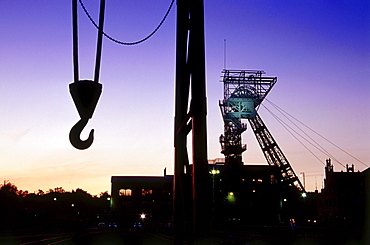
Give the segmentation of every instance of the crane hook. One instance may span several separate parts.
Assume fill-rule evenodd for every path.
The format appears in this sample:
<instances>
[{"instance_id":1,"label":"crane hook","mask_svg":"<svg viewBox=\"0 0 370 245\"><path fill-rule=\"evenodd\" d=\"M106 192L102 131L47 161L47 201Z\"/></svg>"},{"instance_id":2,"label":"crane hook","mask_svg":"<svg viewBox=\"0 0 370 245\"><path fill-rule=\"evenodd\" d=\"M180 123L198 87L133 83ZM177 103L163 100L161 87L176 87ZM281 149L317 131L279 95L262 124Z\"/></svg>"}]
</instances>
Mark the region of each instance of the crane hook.
<instances>
[{"instance_id":1,"label":"crane hook","mask_svg":"<svg viewBox=\"0 0 370 245\"><path fill-rule=\"evenodd\" d=\"M91 130L89 134L89 137L85 140L81 140L80 137L82 131L87 124L89 119L87 118L83 119L81 118L71 129L69 136L70 141L73 146L78 149L83 150L88 148L92 145L94 138L94 129Z\"/></svg>"}]
</instances>

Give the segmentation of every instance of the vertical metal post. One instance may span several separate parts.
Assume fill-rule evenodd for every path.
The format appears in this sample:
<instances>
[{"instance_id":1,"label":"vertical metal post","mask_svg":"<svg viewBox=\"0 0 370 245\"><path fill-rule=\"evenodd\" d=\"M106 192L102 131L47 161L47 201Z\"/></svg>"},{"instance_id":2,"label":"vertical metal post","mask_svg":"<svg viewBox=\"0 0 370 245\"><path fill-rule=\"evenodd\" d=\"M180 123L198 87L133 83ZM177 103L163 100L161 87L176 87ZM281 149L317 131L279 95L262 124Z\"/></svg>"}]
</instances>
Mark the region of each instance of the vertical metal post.
<instances>
[{"instance_id":1,"label":"vertical metal post","mask_svg":"<svg viewBox=\"0 0 370 245\"><path fill-rule=\"evenodd\" d=\"M192 76L191 79L191 86L192 99L191 103L192 119L192 150L193 170L192 174L193 206L193 229L195 241L208 235L208 230L209 226L211 205L210 200L210 183L208 179L207 141L206 118L206 89L205 66L205 49L204 26L204 11L203 0L192 0L191 25L191 29L189 35L189 62Z\"/></svg>"},{"instance_id":2,"label":"vertical metal post","mask_svg":"<svg viewBox=\"0 0 370 245\"><path fill-rule=\"evenodd\" d=\"M189 238L188 232L192 232L193 243L208 235L209 224L210 220L211 202L210 204L211 183L208 178L207 142L206 119L206 93L204 31L204 17L203 0L177 0L176 61L175 135L175 164L174 183L173 210L174 244L184 244L185 235ZM185 173L184 170L188 163L188 155L186 145L186 138L190 130L192 130L192 160L193 164L192 173ZM189 92L191 92L191 96L190 111L188 107L189 99ZM186 182L186 177L191 177L191 183ZM186 228L190 225L192 225L191 231ZM187 220L189 216L192 217L192 221ZM188 122L190 118L192 122Z\"/></svg>"},{"instance_id":3,"label":"vertical metal post","mask_svg":"<svg viewBox=\"0 0 370 245\"><path fill-rule=\"evenodd\" d=\"M303 181L303 188L305 189L306 188L305 181L305 172L301 172L300 174L302 175Z\"/></svg>"},{"instance_id":4,"label":"vertical metal post","mask_svg":"<svg viewBox=\"0 0 370 245\"><path fill-rule=\"evenodd\" d=\"M185 181L185 174L184 170L186 165L188 165L187 144L187 133L184 132L183 125L188 112L189 89L190 83L190 76L187 64L187 45L188 31L187 27L188 21L188 11L187 2L179 0L177 2L176 52L176 62L175 105L175 117L174 146L175 154L173 198L173 234L174 244L183 244L185 237L185 217L189 214L185 203L187 196Z\"/></svg>"}]
</instances>

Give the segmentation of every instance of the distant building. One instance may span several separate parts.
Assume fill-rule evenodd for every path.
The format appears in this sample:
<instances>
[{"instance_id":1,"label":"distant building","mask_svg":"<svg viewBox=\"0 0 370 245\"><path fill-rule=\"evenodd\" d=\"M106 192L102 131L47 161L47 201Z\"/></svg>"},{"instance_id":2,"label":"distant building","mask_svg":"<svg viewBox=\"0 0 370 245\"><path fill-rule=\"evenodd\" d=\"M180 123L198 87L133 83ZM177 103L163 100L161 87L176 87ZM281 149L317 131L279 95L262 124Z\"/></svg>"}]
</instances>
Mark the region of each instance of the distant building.
<instances>
[{"instance_id":1,"label":"distant building","mask_svg":"<svg viewBox=\"0 0 370 245\"><path fill-rule=\"evenodd\" d=\"M164 224L171 221L172 211L172 188L173 176L164 174L166 175L162 176L112 176L111 181L112 185L111 194L111 210L117 220L114 221L120 224L129 227L139 223L147 223Z\"/></svg>"},{"instance_id":2,"label":"distant building","mask_svg":"<svg viewBox=\"0 0 370 245\"><path fill-rule=\"evenodd\" d=\"M366 212L366 206L369 206L369 200L365 199L369 196L369 187L370 167L363 172L355 171L354 166L346 166L346 172L334 172L334 168L329 158L326 161L324 187L321 194L317 198L317 209L319 220L322 224L336 226L344 226L356 228L363 228L366 222L369 218L369 207Z\"/></svg>"}]
</instances>

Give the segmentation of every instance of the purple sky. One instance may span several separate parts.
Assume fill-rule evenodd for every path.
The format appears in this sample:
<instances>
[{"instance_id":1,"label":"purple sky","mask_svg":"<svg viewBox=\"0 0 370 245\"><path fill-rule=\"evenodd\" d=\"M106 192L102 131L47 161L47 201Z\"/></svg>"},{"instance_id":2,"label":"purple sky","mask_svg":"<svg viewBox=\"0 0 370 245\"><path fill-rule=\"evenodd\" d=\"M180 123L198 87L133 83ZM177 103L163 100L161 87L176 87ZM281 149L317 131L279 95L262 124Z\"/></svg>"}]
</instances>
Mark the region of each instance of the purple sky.
<instances>
[{"instance_id":1,"label":"purple sky","mask_svg":"<svg viewBox=\"0 0 370 245\"><path fill-rule=\"evenodd\" d=\"M135 46L120 46L104 38L101 74L103 92L92 119L83 133L84 138L91 128L95 128L95 141L89 149L81 151L72 148L68 138L69 130L80 119L68 91L68 84L73 81L71 19L71 0L5 0L0 2L0 124L0 181L9 180L20 188L31 192L61 186L67 190L82 188L95 195L110 188L110 176L115 175L162 175L166 166L169 174L173 173L173 128L174 106L175 31L176 5L161 28L150 40ZM217 101L223 98L222 85L219 81L224 61L224 39L227 39L227 69L260 69L266 71L266 76L278 76L278 81L267 98L271 101L368 165L370 145L370 5L369 1L351 0L336 1L322 0L283 0L214 0L205 2L208 115L208 155L210 159L222 157L217 137L223 132L223 124ZM136 41L146 36L157 26L170 4L170 0L155 1L143 0L130 1L110 0L106 3L105 32L122 41ZM322 161L320 162L295 140L264 108L260 108L260 115L288 158L296 173L305 172L307 189L311 190L321 187L326 155L312 149ZM80 79L93 79L96 38L97 32L79 7ZM248 150L242 155L245 163L266 164L252 131L248 129L243 136L243 143L248 144ZM355 164L355 171L367 168L331 145L320 140L323 147L344 164ZM99 0L84 0L86 6L97 22ZM342 166L334 161L335 171L345 170Z\"/></svg>"}]
</instances>

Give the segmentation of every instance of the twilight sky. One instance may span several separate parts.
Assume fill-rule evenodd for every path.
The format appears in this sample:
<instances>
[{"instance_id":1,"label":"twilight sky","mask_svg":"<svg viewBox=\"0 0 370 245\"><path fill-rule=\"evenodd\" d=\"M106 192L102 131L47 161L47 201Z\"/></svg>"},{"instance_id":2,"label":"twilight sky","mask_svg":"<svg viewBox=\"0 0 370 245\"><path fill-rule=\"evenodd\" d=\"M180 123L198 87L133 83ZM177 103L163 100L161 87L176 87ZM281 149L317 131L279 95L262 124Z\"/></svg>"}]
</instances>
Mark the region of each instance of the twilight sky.
<instances>
[{"instance_id":1,"label":"twilight sky","mask_svg":"<svg viewBox=\"0 0 370 245\"><path fill-rule=\"evenodd\" d=\"M104 38L100 81L103 85L103 92L97 107L82 136L86 137L91 128L95 128L95 141L89 149L82 151L73 148L68 139L69 130L80 119L69 93L68 84L73 82L71 14L71 0L1 0L0 5L0 151L0 181L9 180L21 189L32 192L61 186L67 190L82 188L94 195L110 189L110 176L115 175L162 175L166 166L169 174L173 174L173 140L176 4L172 9L166 21L156 34L144 43L134 46L121 46ZM282 0L205 0L206 55L208 110L208 158L212 159L221 157L218 137L223 131L223 123L217 102L224 97L220 77L224 64L224 39L227 40L227 69L258 69L266 71L266 76L278 76L278 81L267 98L369 166L370 134L370 2L366 0ZM158 25L172 0L151 1L147 0L124 1L108 0L106 4L105 32L117 39L127 42L136 41L148 35ZM305 172L307 189L321 188L326 155L313 148L312 150L322 161L318 161L273 118L262 106L259 113L289 160L296 173ZM93 79L97 31L87 18L79 5L79 35L80 79ZM243 157L244 163L267 164L252 132L249 128L243 135L243 142L249 146ZM331 145L318 140L326 150L343 164L355 164L355 171L368 168ZM98 20L99 0L84 0L85 4L94 19ZM344 170L343 166L333 160L335 171ZM263 102L268 108L273 109L269 103Z\"/></svg>"}]
</instances>

